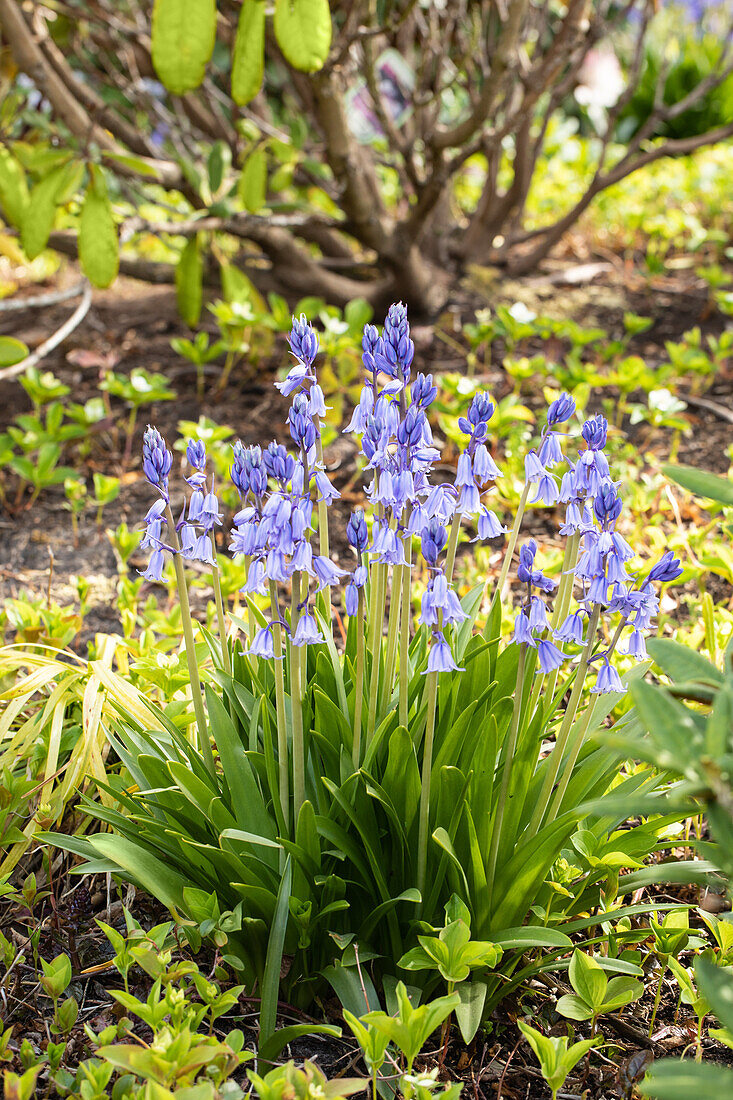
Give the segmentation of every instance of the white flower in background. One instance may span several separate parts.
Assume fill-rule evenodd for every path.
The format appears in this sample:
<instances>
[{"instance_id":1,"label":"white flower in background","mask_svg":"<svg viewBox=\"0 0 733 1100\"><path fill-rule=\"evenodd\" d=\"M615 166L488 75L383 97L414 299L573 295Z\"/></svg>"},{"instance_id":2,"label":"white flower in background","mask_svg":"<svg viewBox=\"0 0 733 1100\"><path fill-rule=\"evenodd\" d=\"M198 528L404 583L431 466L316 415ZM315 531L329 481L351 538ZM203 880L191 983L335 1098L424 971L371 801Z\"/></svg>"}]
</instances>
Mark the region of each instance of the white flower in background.
<instances>
[{"instance_id":1,"label":"white flower in background","mask_svg":"<svg viewBox=\"0 0 733 1100\"><path fill-rule=\"evenodd\" d=\"M507 311L515 321L521 324L527 324L533 322L536 318L536 314L529 309L523 302L515 302Z\"/></svg>"},{"instance_id":2,"label":"white flower in background","mask_svg":"<svg viewBox=\"0 0 733 1100\"><path fill-rule=\"evenodd\" d=\"M578 74L578 84L574 93L577 102L587 109L588 115L597 131L602 132L606 126L606 111L615 105L625 88L625 81L618 58L610 47L589 50L584 59Z\"/></svg>"}]
</instances>

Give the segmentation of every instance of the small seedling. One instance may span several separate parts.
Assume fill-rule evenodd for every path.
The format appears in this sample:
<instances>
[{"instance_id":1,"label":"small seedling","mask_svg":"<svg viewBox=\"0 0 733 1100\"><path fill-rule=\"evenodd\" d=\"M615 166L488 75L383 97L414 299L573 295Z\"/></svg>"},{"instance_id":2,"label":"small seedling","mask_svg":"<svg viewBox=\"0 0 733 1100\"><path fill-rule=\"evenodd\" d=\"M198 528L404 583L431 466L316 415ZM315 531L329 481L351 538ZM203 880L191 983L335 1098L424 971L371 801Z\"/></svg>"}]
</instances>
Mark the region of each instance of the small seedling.
<instances>
[{"instance_id":1,"label":"small seedling","mask_svg":"<svg viewBox=\"0 0 733 1100\"><path fill-rule=\"evenodd\" d=\"M557 1037L548 1037L523 1021L518 1021L519 1028L529 1043L539 1062L542 1075L552 1092L552 1100L556 1100L558 1091L564 1083L568 1075L579 1061L600 1041L600 1035L589 1039L581 1040L568 1047L569 1040L567 1036Z\"/></svg>"},{"instance_id":2,"label":"small seedling","mask_svg":"<svg viewBox=\"0 0 733 1100\"><path fill-rule=\"evenodd\" d=\"M609 980L599 963L592 957L577 949L573 953L569 968L569 978L575 993L562 996L557 1003L557 1011L566 1018L578 1021L591 1020L591 1031L595 1033L598 1018L601 1014L613 1012L641 997L644 991L643 984L633 977L621 975Z\"/></svg>"}]
</instances>

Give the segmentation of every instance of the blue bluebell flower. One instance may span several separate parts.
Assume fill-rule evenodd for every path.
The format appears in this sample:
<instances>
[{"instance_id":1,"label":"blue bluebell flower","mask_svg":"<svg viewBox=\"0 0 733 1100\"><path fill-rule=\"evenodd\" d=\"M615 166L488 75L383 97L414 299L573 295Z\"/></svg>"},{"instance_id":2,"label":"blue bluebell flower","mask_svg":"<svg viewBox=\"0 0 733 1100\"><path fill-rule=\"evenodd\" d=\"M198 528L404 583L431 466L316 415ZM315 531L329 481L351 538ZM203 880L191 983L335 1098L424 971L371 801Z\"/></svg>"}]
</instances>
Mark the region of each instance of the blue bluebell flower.
<instances>
[{"instance_id":1,"label":"blue bluebell flower","mask_svg":"<svg viewBox=\"0 0 733 1100\"><path fill-rule=\"evenodd\" d=\"M306 572L310 575L314 575L313 554L311 543L306 539L303 538L298 541L292 552L290 567L291 571L299 571Z\"/></svg>"},{"instance_id":2,"label":"blue bluebell flower","mask_svg":"<svg viewBox=\"0 0 733 1100\"><path fill-rule=\"evenodd\" d=\"M496 538L507 533L507 527L501 524L496 514L485 507L482 507L479 513L477 527L478 535L478 539L483 540L488 540Z\"/></svg>"},{"instance_id":3,"label":"blue bluebell flower","mask_svg":"<svg viewBox=\"0 0 733 1100\"><path fill-rule=\"evenodd\" d=\"M164 550L157 548L152 551L147 568L141 573L145 579L153 581L161 581L166 561Z\"/></svg>"},{"instance_id":4,"label":"blue bluebell flower","mask_svg":"<svg viewBox=\"0 0 733 1100\"><path fill-rule=\"evenodd\" d=\"M297 391L300 391L308 381L310 374L308 367L304 362L296 361L284 379L274 383L275 387L280 391L283 396L287 397Z\"/></svg>"},{"instance_id":5,"label":"blue bluebell flower","mask_svg":"<svg viewBox=\"0 0 733 1100\"><path fill-rule=\"evenodd\" d=\"M597 694L618 693L623 694L626 690L617 671L609 661L607 657L603 657L603 662L599 669L595 683L591 687L590 691Z\"/></svg>"},{"instance_id":6,"label":"blue bluebell flower","mask_svg":"<svg viewBox=\"0 0 733 1100\"><path fill-rule=\"evenodd\" d=\"M361 554L366 550L368 543L368 529L363 509L357 509L352 512L347 524L346 529L347 539L352 547L356 550L357 554Z\"/></svg>"},{"instance_id":7,"label":"blue bluebell flower","mask_svg":"<svg viewBox=\"0 0 733 1100\"><path fill-rule=\"evenodd\" d=\"M264 596L267 592L265 564L261 558L257 558L252 560L249 566L246 579L242 589L243 594L252 594L256 593Z\"/></svg>"},{"instance_id":8,"label":"blue bluebell flower","mask_svg":"<svg viewBox=\"0 0 733 1100\"><path fill-rule=\"evenodd\" d=\"M620 652L625 655L633 657L638 660L644 660L647 656L647 651L644 637L640 629L634 627L628 637L624 648L620 648Z\"/></svg>"},{"instance_id":9,"label":"blue bluebell flower","mask_svg":"<svg viewBox=\"0 0 733 1100\"><path fill-rule=\"evenodd\" d=\"M315 382L310 387L308 396L309 402L309 412L312 417L316 416L325 417L327 413L328 409L325 403L324 395L321 386Z\"/></svg>"},{"instance_id":10,"label":"blue bluebell flower","mask_svg":"<svg viewBox=\"0 0 733 1100\"><path fill-rule=\"evenodd\" d=\"M345 571L336 566L330 559L320 555L313 556L313 576L317 579L319 591L325 587L332 586L336 584L341 577L345 575Z\"/></svg>"},{"instance_id":11,"label":"blue bluebell flower","mask_svg":"<svg viewBox=\"0 0 733 1100\"><path fill-rule=\"evenodd\" d=\"M340 498L341 494L335 487L330 480L327 474L322 469L316 469L314 476L314 480L318 496L317 498L319 502L324 501L328 506L336 499Z\"/></svg>"},{"instance_id":12,"label":"blue bluebell flower","mask_svg":"<svg viewBox=\"0 0 733 1100\"><path fill-rule=\"evenodd\" d=\"M186 453L187 461L194 471L191 475L185 479L190 485L196 488L200 488L206 484L206 471L207 457L204 443L200 440L189 439L187 442Z\"/></svg>"},{"instance_id":13,"label":"blue bluebell flower","mask_svg":"<svg viewBox=\"0 0 733 1100\"><path fill-rule=\"evenodd\" d=\"M576 413L576 405L575 400L570 394L563 392L560 396L553 401L548 408L547 423L548 429L557 424L563 423L570 419Z\"/></svg>"},{"instance_id":14,"label":"blue bluebell flower","mask_svg":"<svg viewBox=\"0 0 733 1100\"><path fill-rule=\"evenodd\" d=\"M676 558L673 551L667 551L660 560L651 570L647 579L649 581L656 581L662 583L668 583L678 578L683 572L679 559Z\"/></svg>"},{"instance_id":15,"label":"blue bluebell flower","mask_svg":"<svg viewBox=\"0 0 733 1100\"><path fill-rule=\"evenodd\" d=\"M421 600L421 608L420 623L427 626L456 624L465 621L467 616L462 607L457 595L442 571L438 571L433 575Z\"/></svg>"},{"instance_id":16,"label":"blue bluebell flower","mask_svg":"<svg viewBox=\"0 0 733 1100\"><path fill-rule=\"evenodd\" d=\"M273 659L275 656L272 635L272 625L270 624L258 629L254 636L248 649L244 650L245 654L258 657L265 659Z\"/></svg>"},{"instance_id":17,"label":"blue bluebell flower","mask_svg":"<svg viewBox=\"0 0 733 1100\"><path fill-rule=\"evenodd\" d=\"M432 374L425 375L419 372L412 384L411 391L411 401L413 406L422 410L427 409L434 400L437 395L437 388L433 383L433 378Z\"/></svg>"},{"instance_id":18,"label":"blue bluebell flower","mask_svg":"<svg viewBox=\"0 0 733 1100\"><path fill-rule=\"evenodd\" d=\"M557 669L561 666L565 659L563 652L552 642L546 639L540 639L537 644L537 651L538 663L541 671L546 674Z\"/></svg>"},{"instance_id":19,"label":"blue bluebell flower","mask_svg":"<svg viewBox=\"0 0 733 1100\"><path fill-rule=\"evenodd\" d=\"M536 481L537 487L535 495L529 503L536 503L541 502L550 507L558 501L558 485L556 477L552 474L545 470L544 474Z\"/></svg>"},{"instance_id":20,"label":"blue bluebell flower","mask_svg":"<svg viewBox=\"0 0 733 1100\"><path fill-rule=\"evenodd\" d=\"M559 628L554 631L554 636L556 640L566 642L573 642L578 645L584 644L584 624L583 617L586 613L583 607L568 615Z\"/></svg>"},{"instance_id":21,"label":"blue bluebell flower","mask_svg":"<svg viewBox=\"0 0 733 1100\"><path fill-rule=\"evenodd\" d=\"M515 617L514 631L510 640L511 643L525 644L536 648L536 642L531 630L528 615L521 609Z\"/></svg>"},{"instance_id":22,"label":"blue bluebell flower","mask_svg":"<svg viewBox=\"0 0 733 1100\"><path fill-rule=\"evenodd\" d=\"M405 386L408 382L410 370L414 355L414 344L410 337L410 327L407 318L407 309L402 302L391 305L384 322L382 338L374 353L375 362L381 371Z\"/></svg>"},{"instance_id":23,"label":"blue bluebell flower","mask_svg":"<svg viewBox=\"0 0 733 1100\"><path fill-rule=\"evenodd\" d=\"M148 425L143 437L142 462L144 475L150 484L157 489L166 500L168 499L168 477L172 467L173 457L171 451L167 447L163 438L156 429Z\"/></svg>"},{"instance_id":24,"label":"blue bluebell flower","mask_svg":"<svg viewBox=\"0 0 733 1100\"><path fill-rule=\"evenodd\" d=\"M317 431L311 414L308 396L303 393L299 393L294 396L293 402L288 414L288 423L291 435L295 443L307 452L314 446L317 438Z\"/></svg>"},{"instance_id":25,"label":"blue bluebell flower","mask_svg":"<svg viewBox=\"0 0 733 1100\"><path fill-rule=\"evenodd\" d=\"M532 596L530 600L529 622L530 628L534 631L541 631L549 628L549 622L547 616L545 601L536 596Z\"/></svg>"},{"instance_id":26,"label":"blue bluebell flower","mask_svg":"<svg viewBox=\"0 0 733 1100\"><path fill-rule=\"evenodd\" d=\"M324 639L318 627L316 620L307 610L300 613L295 630L292 636L292 644L297 647L306 645L323 643Z\"/></svg>"},{"instance_id":27,"label":"blue bluebell flower","mask_svg":"<svg viewBox=\"0 0 733 1100\"><path fill-rule=\"evenodd\" d=\"M319 341L316 332L303 313L298 318L292 317L292 328L288 338L292 353L310 369L319 351Z\"/></svg>"},{"instance_id":28,"label":"blue bluebell flower","mask_svg":"<svg viewBox=\"0 0 733 1100\"><path fill-rule=\"evenodd\" d=\"M423 531L421 538L421 549L423 557L430 567L436 568L439 554L444 550L447 541L447 532L439 520L434 518L429 523Z\"/></svg>"},{"instance_id":29,"label":"blue bluebell flower","mask_svg":"<svg viewBox=\"0 0 733 1100\"><path fill-rule=\"evenodd\" d=\"M450 646L441 632L435 631L428 656L427 667L424 674L430 672L440 672L465 671L458 667L454 661Z\"/></svg>"},{"instance_id":30,"label":"blue bluebell flower","mask_svg":"<svg viewBox=\"0 0 733 1100\"><path fill-rule=\"evenodd\" d=\"M292 478L295 467L295 459L289 454L284 446L273 441L268 446L261 457L267 474L286 485Z\"/></svg>"}]
</instances>

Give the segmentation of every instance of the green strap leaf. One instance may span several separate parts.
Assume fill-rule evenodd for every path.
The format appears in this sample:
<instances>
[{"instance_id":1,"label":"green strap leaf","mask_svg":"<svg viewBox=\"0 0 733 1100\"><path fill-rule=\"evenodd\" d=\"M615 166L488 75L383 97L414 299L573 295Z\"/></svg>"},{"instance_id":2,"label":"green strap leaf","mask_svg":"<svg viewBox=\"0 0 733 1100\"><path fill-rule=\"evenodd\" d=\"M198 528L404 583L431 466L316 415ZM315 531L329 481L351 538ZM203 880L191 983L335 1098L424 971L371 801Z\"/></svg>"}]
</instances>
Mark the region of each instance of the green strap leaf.
<instances>
[{"instance_id":1,"label":"green strap leaf","mask_svg":"<svg viewBox=\"0 0 733 1100\"><path fill-rule=\"evenodd\" d=\"M265 205L267 186L267 156L264 148L258 148L251 153L246 160L241 173L238 185L238 194L246 210L251 213L256 213Z\"/></svg>"},{"instance_id":2,"label":"green strap leaf","mask_svg":"<svg viewBox=\"0 0 733 1100\"><path fill-rule=\"evenodd\" d=\"M265 15L265 0L244 0L241 9L233 51L231 77L231 90L233 101L241 107L251 101L261 88L264 75Z\"/></svg>"},{"instance_id":3,"label":"green strap leaf","mask_svg":"<svg viewBox=\"0 0 733 1100\"><path fill-rule=\"evenodd\" d=\"M175 277L178 307L182 318L189 327L194 328L198 323L201 312L203 296L203 264L197 235L191 238L185 245L176 268Z\"/></svg>"},{"instance_id":4,"label":"green strap leaf","mask_svg":"<svg viewBox=\"0 0 733 1100\"><path fill-rule=\"evenodd\" d=\"M206 67L214 48L216 28L216 0L155 0L152 17L152 60L157 75L170 92L181 95L198 87L203 81Z\"/></svg>"},{"instance_id":5,"label":"green strap leaf","mask_svg":"<svg viewBox=\"0 0 733 1100\"><path fill-rule=\"evenodd\" d=\"M638 1087L642 1096L656 1098L656 1100L689 1100L690 1096L722 1097L733 1094L733 1071L726 1067L704 1063L696 1064L687 1060L667 1058L656 1063L644 1080Z\"/></svg>"},{"instance_id":6,"label":"green strap leaf","mask_svg":"<svg viewBox=\"0 0 733 1100\"><path fill-rule=\"evenodd\" d=\"M300 71L314 72L320 69L327 59L331 43L331 18L328 0L276 0L274 18L274 31L279 46L289 64Z\"/></svg>"},{"instance_id":7,"label":"green strap leaf","mask_svg":"<svg viewBox=\"0 0 733 1100\"><path fill-rule=\"evenodd\" d=\"M96 165L90 165L90 177L85 196L81 214L79 236L79 257L84 272L95 287L107 288L116 278L119 268L119 244L103 171Z\"/></svg>"},{"instance_id":8,"label":"green strap leaf","mask_svg":"<svg viewBox=\"0 0 733 1100\"><path fill-rule=\"evenodd\" d=\"M693 467L668 464L662 466L662 470L665 475L693 494L706 498L727 506L733 506L733 482L725 478L698 469Z\"/></svg>"},{"instance_id":9,"label":"green strap leaf","mask_svg":"<svg viewBox=\"0 0 733 1100\"><path fill-rule=\"evenodd\" d=\"M165 863L130 839L116 834L101 833L89 838L90 845L102 856L115 862L121 870L138 882L146 890L169 908L183 910L183 890L187 880L173 870Z\"/></svg>"},{"instance_id":10,"label":"green strap leaf","mask_svg":"<svg viewBox=\"0 0 733 1100\"><path fill-rule=\"evenodd\" d=\"M281 965L288 919L292 877L292 859L288 855L278 892L274 916L269 936L264 975L262 979L259 1041L260 1045L266 1043L275 1033L276 1016Z\"/></svg>"},{"instance_id":11,"label":"green strap leaf","mask_svg":"<svg viewBox=\"0 0 733 1100\"><path fill-rule=\"evenodd\" d=\"M57 206L74 192L81 182L84 168L80 162L70 162L56 168L40 179L33 189L23 217L20 236L23 249L30 260L35 259L46 247L54 222Z\"/></svg>"},{"instance_id":12,"label":"green strap leaf","mask_svg":"<svg viewBox=\"0 0 733 1100\"><path fill-rule=\"evenodd\" d=\"M288 1044L302 1037L320 1034L338 1038L342 1033L341 1028L333 1025L310 1024L302 1024L290 1025L279 1029L266 1041L260 1043L258 1051L260 1059L266 1062L274 1061ZM359 1081L359 1091L363 1090L363 1082Z\"/></svg>"},{"instance_id":13,"label":"green strap leaf","mask_svg":"<svg viewBox=\"0 0 733 1100\"><path fill-rule=\"evenodd\" d=\"M715 685L722 684L724 678L722 672L697 650L668 638L651 638L649 642L648 650L657 665L676 683L692 681Z\"/></svg>"},{"instance_id":14,"label":"green strap leaf","mask_svg":"<svg viewBox=\"0 0 733 1100\"><path fill-rule=\"evenodd\" d=\"M17 228L21 227L29 199L29 192L23 167L6 146L0 146L0 208L6 221Z\"/></svg>"}]
</instances>

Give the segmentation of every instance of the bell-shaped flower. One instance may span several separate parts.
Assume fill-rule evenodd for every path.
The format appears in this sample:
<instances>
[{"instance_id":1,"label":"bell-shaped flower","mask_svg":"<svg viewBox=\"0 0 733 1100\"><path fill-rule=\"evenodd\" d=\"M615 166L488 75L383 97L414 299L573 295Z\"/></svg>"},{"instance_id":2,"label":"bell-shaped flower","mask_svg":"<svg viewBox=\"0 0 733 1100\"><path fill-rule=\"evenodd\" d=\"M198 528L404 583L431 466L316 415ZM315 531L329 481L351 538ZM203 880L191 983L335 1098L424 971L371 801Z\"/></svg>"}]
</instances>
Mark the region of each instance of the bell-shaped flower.
<instances>
[{"instance_id":1,"label":"bell-shaped flower","mask_svg":"<svg viewBox=\"0 0 733 1100\"><path fill-rule=\"evenodd\" d=\"M315 618L306 609L299 616L295 631L292 636L292 644L297 647L312 644L322 643L324 639L318 628Z\"/></svg>"},{"instance_id":2,"label":"bell-shaped flower","mask_svg":"<svg viewBox=\"0 0 733 1100\"><path fill-rule=\"evenodd\" d=\"M543 673L548 673L560 667L564 661L565 657L561 650L551 641L544 639L537 642L537 655L540 668Z\"/></svg>"},{"instance_id":3,"label":"bell-shaped flower","mask_svg":"<svg viewBox=\"0 0 733 1100\"><path fill-rule=\"evenodd\" d=\"M590 691L597 694L616 693L625 693L626 689L623 684L617 671L610 663L607 657L604 657L595 682L591 687Z\"/></svg>"},{"instance_id":4,"label":"bell-shaped flower","mask_svg":"<svg viewBox=\"0 0 733 1100\"><path fill-rule=\"evenodd\" d=\"M431 672L441 672L464 671L464 669L459 668L454 661L450 646L441 632L434 632L433 638L428 657L427 667L424 674Z\"/></svg>"}]
</instances>

